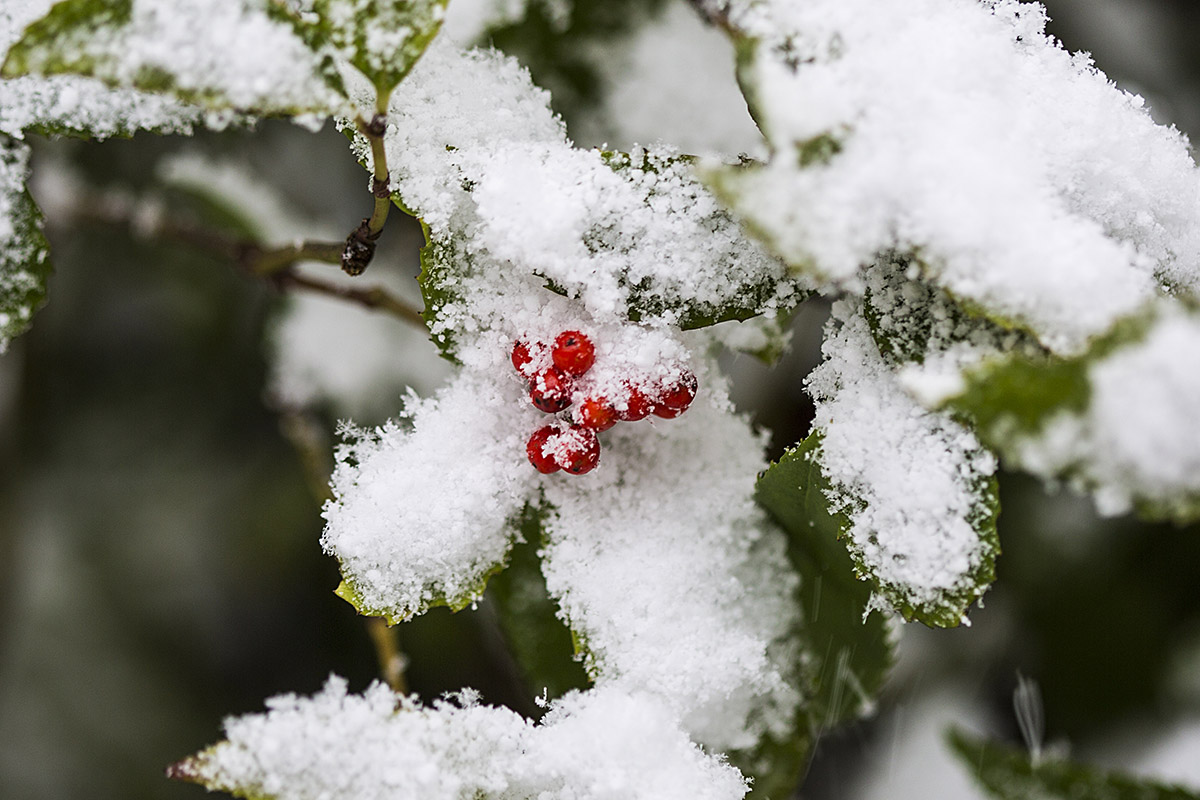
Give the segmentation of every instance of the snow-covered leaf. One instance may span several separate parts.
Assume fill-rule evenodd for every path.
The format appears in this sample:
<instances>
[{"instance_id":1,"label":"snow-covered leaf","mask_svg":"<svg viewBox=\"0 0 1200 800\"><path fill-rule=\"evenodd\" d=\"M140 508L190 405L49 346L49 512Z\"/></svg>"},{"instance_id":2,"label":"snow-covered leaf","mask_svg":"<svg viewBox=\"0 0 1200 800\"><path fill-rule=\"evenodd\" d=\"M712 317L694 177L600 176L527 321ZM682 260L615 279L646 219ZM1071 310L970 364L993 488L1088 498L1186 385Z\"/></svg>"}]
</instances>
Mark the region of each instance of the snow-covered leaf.
<instances>
[{"instance_id":1,"label":"snow-covered leaf","mask_svg":"<svg viewBox=\"0 0 1200 800\"><path fill-rule=\"evenodd\" d=\"M1022 354L990 359L965 370L958 386L943 399L943 407L972 421L982 438L1010 464L1051 480L1065 479L1093 493L1101 513L1114 514L1134 509L1150 518L1187 522L1200 518L1200 435L1193 419L1200 402L1200 313L1184 305L1164 301L1117 324L1108 334L1095 340L1085 354L1067 358Z\"/></svg>"},{"instance_id":2,"label":"snow-covered leaf","mask_svg":"<svg viewBox=\"0 0 1200 800\"><path fill-rule=\"evenodd\" d=\"M737 770L691 743L671 713L655 697L612 690L573 694L561 699L536 726L507 708L481 705L472 691L423 706L376 683L360 695L348 694L345 680L331 677L322 692L308 699L290 695L268 699L266 712L226 720L226 740L170 768L169 776L255 800L520 800L537 797L568 797L574 800L741 800L746 785Z\"/></svg>"},{"instance_id":3,"label":"snow-covered leaf","mask_svg":"<svg viewBox=\"0 0 1200 800\"><path fill-rule=\"evenodd\" d=\"M400 622L439 604L460 610L481 597L489 577L502 568L516 533L515 525L537 474L526 463L520 414L524 411L516 386L464 370L429 401L409 397L405 413L408 419L388 424L372 432L348 431L349 441L339 450L337 467L331 481L335 498L324 508L327 524L321 543L339 559L344 580L338 592L362 613Z\"/></svg>"},{"instance_id":4,"label":"snow-covered leaf","mask_svg":"<svg viewBox=\"0 0 1200 800\"><path fill-rule=\"evenodd\" d=\"M336 59L348 62L367 78L378 91L386 94L408 74L439 30L444 16L447 0L272 0L273 14L287 21L314 52L336 54ZM323 71L334 88L345 91L336 70L327 64Z\"/></svg>"},{"instance_id":5,"label":"snow-covered leaf","mask_svg":"<svg viewBox=\"0 0 1200 800\"><path fill-rule=\"evenodd\" d=\"M45 283L51 270L47 243L42 231L43 217L25 187L28 170L29 147L0 133L0 352L4 351L9 341L27 330L33 314L45 299Z\"/></svg>"},{"instance_id":6,"label":"snow-covered leaf","mask_svg":"<svg viewBox=\"0 0 1200 800\"><path fill-rule=\"evenodd\" d=\"M109 86L170 95L205 109L258 115L326 115L343 109L346 101L326 86L321 58L306 47L289 26L268 14L266 0L63 0L27 27L23 36L10 48L3 67L3 77L70 74L98 78Z\"/></svg>"},{"instance_id":7,"label":"snow-covered leaf","mask_svg":"<svg viewBox=\"0 0 1200 800\"><path fill-rule=\"evenodd\" d=\"M830 291L863 292L861 268L885 253L920 253L927 280L994 321L1032 332L1040 344L1059 354L1071 354L1162 290L1193 291L1200 283L1200 228L1194 210L1200 197L1200 180L1186 143L1176 130L1154 124L1141 98L1118 90L1083 55L1071 56L1046 32L1043 8L1013 0L979 3L928 0L901 4L886 0L730 0L703 4L723 18L738 44L741 85L773 152L769 163L713 169L707 179L735 214L797 272L811 275Z\"/></svg>"},{"instance_id":8,"label":"snow-covered leaf","mask_svg":"<svg viewBox=\"0 0 1200 800\"><path fill-rule=\"evenodd\" d=\"M1109 800L1200 800L1200 794L1180 787L1167 785L1151 780L1117 772L1108 772L1086 765L1051 756L1034 759L1027 750L987 740L952 729L948 735L949 744L964 766L989 795L997 800L1077 800L1082 797Z\"/></svg>"},{"instance_id":9,"label":"snow-covered leaf","mask_svg":"<svg viewBox=\"0 0 1200 800\"><path fill-rule=\"evenodd\" d=\"M850 524L842 529L859 573L876 584L883 607L892 607L907 618L942 627L961 624L970 605L985 592L994 576L994 560L1000 549L995 527L999 498L994 478L995 458L979 444L973 433L945 412L927 412L902 387L896 371L879 353L860 303L847 300L835 303L824 346L825 361L809 376L809 387L817 406L813 428L820 435L819 466L830 487L824 494L833 512Z\"/></svg>"}]
</instances>

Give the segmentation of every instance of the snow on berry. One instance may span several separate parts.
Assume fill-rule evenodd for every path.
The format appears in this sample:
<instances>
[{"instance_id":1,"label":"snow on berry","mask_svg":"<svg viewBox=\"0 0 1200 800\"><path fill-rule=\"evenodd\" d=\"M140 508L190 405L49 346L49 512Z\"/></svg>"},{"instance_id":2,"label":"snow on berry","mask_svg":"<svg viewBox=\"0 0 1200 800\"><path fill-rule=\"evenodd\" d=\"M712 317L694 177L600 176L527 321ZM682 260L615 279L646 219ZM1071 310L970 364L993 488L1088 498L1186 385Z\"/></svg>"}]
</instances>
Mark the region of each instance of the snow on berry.
<instances>
[{"instance_id":1,"label":"snow on berry","mask_svg":"<svg viewBox=\"0 0 1200 800\"><path fill-rule=\"evenodd\" d=\"M637 421L643 419L650 414L654 406L640 386L626 384L620 403L617 408L620 421Z\"/></svg>"},{"instance_id":2,"label":"snow on berry","mask_svg":"<svg viewBox=\"0 0 1200 800\"><path fill-rule=\"evenodd\" d=\"M530 461L537 470L544 474L553 473L561 469L552 450L548 447L550 440L558 434L559 430L557 426L551 425L546 425L534 432L529 439L526 445L526 451Z\"/></svg>"},{"instance_id":3,"label":"snow on berry","mask_svg":"<svg viewBox=\"0 0 1200 800\"><path fill-rule=\"evenodd\" d=\"M555 368L551 368L535 374L532 379L530 389L530 397L534 406L545 413L555 413L563 410L571 404L572 381L566 374Z\"/></svg>"}]
</instances>

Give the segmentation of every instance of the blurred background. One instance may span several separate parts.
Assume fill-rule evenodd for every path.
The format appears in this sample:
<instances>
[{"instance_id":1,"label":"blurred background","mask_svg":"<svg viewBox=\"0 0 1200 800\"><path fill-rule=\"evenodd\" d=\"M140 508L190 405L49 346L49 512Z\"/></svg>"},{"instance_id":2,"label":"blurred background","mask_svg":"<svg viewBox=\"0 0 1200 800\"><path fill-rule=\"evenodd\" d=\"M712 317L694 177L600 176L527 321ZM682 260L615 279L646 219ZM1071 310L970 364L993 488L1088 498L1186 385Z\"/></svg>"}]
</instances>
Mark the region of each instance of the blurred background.
<instances>
[{"instance_id":1,"label":"blurred background","mask_svg":"<svg viewBox=\"0 0 1200 800\"><path fill-rule=\"evenodd\" d=\"M359 690L380 674L367 623L334 594L338 567L320 551L322 483L339 418L375 424L398 411L405 387L431 392L447 373L421 331L339 301L283 295L201 252L71 214L71 204L96 193L141 199L197 180L249 198L261 232L285 241L296 231L345 236L369 210L366 176L331 125L316 133L274 121L251 130L110 142L36 141L33 191L47 211L56 272L33 329L0 358L0 796L7 800L199 798L204 790L164 780L164 766L218 740L223 716L260 710L266 697L283 692L312 693L335 671ZM1037 682L1044 702L1048 744L1095 763L1200 784L1200 531L1095 517L1089 502L1016 475L1003 475L999 579L968 629L934 632L913 624L902 629L901 659L876 716L822 741L804 789L807 798L968 798L978 795L941 745L942 730L952 722L1019 740L1011 701L1018 674ZM535 1L526 19L497 24L484 38L522 59L553 96L578 144L622 147L664 139L690 151L762 152L730 74L731 52L723 37L703 27L683 0L578 0L554 17ZM1191 0L1053 0L1051 29L1071 50L1085 49L1115 82L1148 98L1158 119L1200 137L1200 5ZM529 714L536 711L486 601L474 612L435 611L399 629L410 687L426 699L467 685ZM797 316L792 352L771 371L747 356L727 359L740 407L774 432L774 456L807 433L810 411L802 380L817 359L825 308L813 302ZM366 279L414 298L420 231L396 214ZM465 41L481 36L477 19L452 17L446 33Z\"/></svg>"}]
</instances>

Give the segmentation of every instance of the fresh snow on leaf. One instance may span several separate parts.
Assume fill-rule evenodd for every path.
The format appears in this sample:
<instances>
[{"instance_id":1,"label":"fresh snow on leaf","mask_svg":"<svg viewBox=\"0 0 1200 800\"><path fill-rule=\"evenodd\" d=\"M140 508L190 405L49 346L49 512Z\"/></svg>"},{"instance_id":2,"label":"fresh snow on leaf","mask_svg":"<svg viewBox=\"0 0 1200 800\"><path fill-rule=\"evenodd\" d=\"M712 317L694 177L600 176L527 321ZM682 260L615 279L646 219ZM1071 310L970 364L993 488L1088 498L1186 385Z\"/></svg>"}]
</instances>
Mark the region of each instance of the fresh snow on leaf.
<instances>
[{"instance_id":1,"label":"fresh snow on leaf","mask_svg":"<svg viewBox=\"0 0 1200 800\"><path fill-rule=\"evenodd\" d=\"M965 372L960 390L945 400L946 407L973 420L986 440L1013 465L1049 479L1064 478L1092 492L1101 513L1116 514L1135 509L1151 518L1169 518L1184 522L1200 518L1200 430L1194 420L1200 402L1200 314L1180 304L1165 302L1117 327L1082 356L1069 359L1032 359L1018 355L987 361Z\"/></svg>"},{"instance_id":2,"label":"fresh snow on leaf","mask_svg":"<svg viewBox=\"0 0 1200 800\"><path fill-rule=\"evenodd\" d=\"M802 297L780 263L748 239L692 174L691 161L668 151L624 155L572 148L546 99L514 62L492 53L464 52L437 43L393 96L386 141L393 188L403 206L423 219L435 244L458 253L457 270L445 277L463 303L446 303L431 327L435 338L451 331L458 337L476 328L510 328L511 297L491 297L496 274L520 272L551 284L595 318L625 317L653 325L675 325L749 315L794 305ZM358 140L359 154L366 157L365 142Z\"/></svg>"},{"instance_id":3,"label":"fresh snow on leaf","mask_svg":"<svg viewBox=\"0 0 1200 800\"><path fill-rule=\"evenodd\" d=\"M783 536L766 523L753 501L754 475L763 468L762 444L743 419L728 413L720 376L710 368L699 372L703 393L682 417L667 422L618 425L606 437L601 467L587 477L545 481L544 496L557 512L547 520L543 564L549 594L558 598L566 620L586 646L586 664L600 686L619 685L651 691L667 699L699 741L720 750L749 748L767 731L779 732L788 726L798 697L787 673L794 661L795 576L786 561Z\"/></svg>"},{"instance_id":4,"label":"fresh snow on leaf","mask_svg":"<svg viewBox=\"0 0 1200 800\"><path fill-rule=\"evenodd\" d=\"M112 86L167 94L206 108L259 114L326 115L346 105L323 82L320 61L286 24L267 15L267 0L64 0L31 25L9 51L3 70L4 76L75 74L97 78Z\"/></svg>"},{"instance_id":5,"label":"fresh snow on leaf","mask_svg":"<svg viewBox=\"0 0 1200 800\"><path fill-rule=\"evenodd\" d=\"M525 441L530 426L521 424L529 408L518 385L507 376L464 370L430 401L408 400L404 419L372 431L348 430L349 442L340 449L332 483L334 498L324 509L328 523L321 543L339 560L346 583L341 591L361 612L400 621L440 604L460 609L481 597L488 576L502 566L516 531L511 523L520 513L538 475L526 462Z\"/></svg>"},{"instance_id":6,"label":"fresh snow on leaf","mask_svg":"<svg viewBox=\"0 0 1200 800\"><path fill-rule=\"evenodd\" d=\"M826 360L810 374L807 385L817 404L813 428L822 434L820 469L830 483L830 509L849 519L848 544L862 571L879 586L884 604L911 618L942 627L959 624L969 606L988 588L998 544L995 532L996 506L995 457L981 446L973 433L944 412L926 412L902 387L895 370L881 356L859 301L844 300L835 302L823 349Z\"/></svg>"},{"instance_id":7,"label":"fresh snow on leaf","mask_svg":"<svg viewBox=\"0 0 1200 800\"><path fill-rule=\"evenodd\" d=\"M1185 140L1176 130L1154 125L1141 98L1118 90L1081 55L1071 56L1045 33L1042 6L1008 0L969 3L962 0L732 0L706 4L733 24L742 57L739 78L774 150L769 165L715 171L712 181L734 210L794 267L834 287L862 291L859 269L882 252L919 252L933 281L1006 325L1029 328L1042 344L1060 353L1077 352L1120 317L1132 312L1163 286L1190 291L1200 285L1199 179Z\"/></svg>"},{"instance_id":8,"label":"fresh snow on leaf","mask_svg":"<svg viewBox=\"0 0 1200 800\"><path fill-rule=\"evenodd\" d=\"M96 79L65 76L0 78L0 132L21 139L26 132L75 135L102 138L117 135L128 136L139 130L152 130L163 133L188 133L202 115L200 110L186 107L171 98L128 90L111 89ZM0 53L6 50L19 39L27 24L45 15L53 0L8 0L0 9ZM211 114L205 121L217 128L226 121Z\"/></svg>"},{"instance_id":9,"label":"fresh snow on leaf","mask_svg":"<svg viewBox=\"0 0 1200 800\"><path fill-rule=\"evenodd\" d=\"M242 796L274 800L394 800L407 797L416 800L524 800L535 797L545 800L740 800L747 788L741 775L721 759L704 753L680 730L672 713L653 697L612 690L573 693L557 702L536 726L508 709L481 705L471 692L423 706L376 683L360 695L348 694L345 681L332 677L320 693L308 699L286 694L267 701L267 712L226 720L226 740L171 768L171 776Z\"/></svg>"},{"instance_id":10,"label":"fresh snow on leaf","mask_svg":"<svg viewBox=\"0 0 1200 800\"><path fill-rule=\"evenodd\" d=\"M12 140L0 132L0 353L4 352L10 339L22 333L29 326L32 315L45 298L45 283L50 270L48 247L42 231L42 215L25 188L28 171L29 149L27 145Z\"/></svg>"}]
</instances>

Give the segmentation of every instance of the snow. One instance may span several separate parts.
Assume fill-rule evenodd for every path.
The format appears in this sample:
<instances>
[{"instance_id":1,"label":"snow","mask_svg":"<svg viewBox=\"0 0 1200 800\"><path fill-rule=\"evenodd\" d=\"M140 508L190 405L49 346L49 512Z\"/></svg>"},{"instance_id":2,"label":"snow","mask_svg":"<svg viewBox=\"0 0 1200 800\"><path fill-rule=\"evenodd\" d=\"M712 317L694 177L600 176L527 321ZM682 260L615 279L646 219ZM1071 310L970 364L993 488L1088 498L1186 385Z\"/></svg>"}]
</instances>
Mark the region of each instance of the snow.
<instances>
[{"instance_id":1,"label":"snow","mask_svg":"<svg viewBox=\"0 0 1200 800\"><path fill-rule=\"evenodd\" d=\"M469 691L424 707L375 683L361 695L348 694L345 680L332 677L320 693L308 699L288 694L268 700L266 713L226 721L226 741L175 768L176 774L222 789L286 800L323 800L330 797L352 797L356 800L391 800L398 797L443 800L485 796L497 800L522 800L533 796L549 800L736 800L744 796L746 785L736 769L699 749L680 733L671 714L652 698L602 690L563 697L536 727L508 709L481 705Z\"/></svg>"},{"instance_id":2,"label":"snow","mask_svg":"<svg viewBox=\"0 0 1200 800\"><path fill-rule=\"evenodd\" d=\"M101 25L65 33L52 52L42 47L31 50L27 66L33 74L52 66L59 53L92 60L91 74L114 86L130 88L143 84L149 76L171 90L217 108L263 113L269 110L297 110L320 113L339 109L343 106L318 76L318 57L305 46L287 25L268 17L264 0L133 0L131 18L125 26ZM48 8L46 0L24 0L20 19L27 21L36 17L28 11ZM145 100L142 114L153 113L155 105Z\"/></svg>"},{"instance_id":3,"label":"snow","mask_svg":"<svg viewBox=\"0 0 1200 800\"><path fill-rule=\"evenodd\" d=\"M769 165L739 178L734 204L794 265L815 271L829 286L861 291L859 268L883 251L918 252L933 282L1001 319L1031 329L1042 343L1058 353L1073 353L1154 295L1160 284L1180 291L1198 286L1200 182L1183 135L1153 123L1141 98L1118 90L1081 55L1070 55L1045 33L1041 6L1004 0L979 4L962 0L812 0L748 0L731 3L733 23L762 40L744 73L775 153ZM841 146L826 162L801 165L794 147L828 136Z\"/></svg>"},{"instance_id":4,"label":"snow","mask_svg":"<svg viewBox=\"0 0 1200 800\"><path fill-rule=\"evenodd\" d=\"M1020 437L1014 446L1016 464L1048 478L1067 473L1092 490L1101 514L1126 513L1141 501L1165 510L1183 509L1200 499L1200 431L1193 421L1200 399L1200 316L1175 304L1163 305L1146 338L1089 363L1090 399L1083 413L1061 410L1034 435Z\"/></svg>"},{"instance_id":5,"label":"snow","mask_svg":"<svg viewBox=\"0 0 1200 800\"><path fill-rule=\"evenodd\" d=\"M936 610L953 594L975 595L974 574L990 551L974 525L986 509L989 477L996 471L996 459L980 445L974 434L943 412L926 412L901 386L896 374L880 355L858 301L846 300L835 302L823 349L826 360L809 375L808 388L817 405L813 428L822 435L820 470L831 483L831 507L850 517L849 544L875 578L905 603Z\"/></svg>"}]
</instances>

